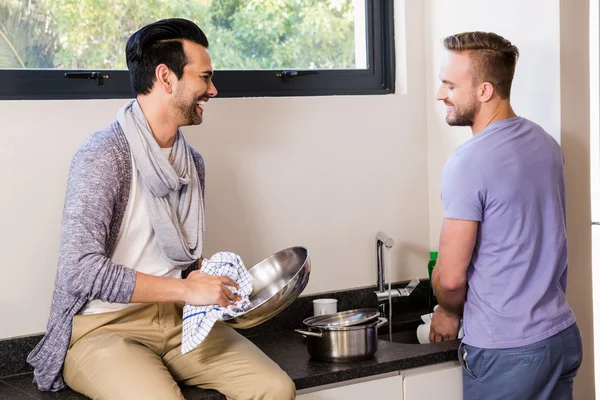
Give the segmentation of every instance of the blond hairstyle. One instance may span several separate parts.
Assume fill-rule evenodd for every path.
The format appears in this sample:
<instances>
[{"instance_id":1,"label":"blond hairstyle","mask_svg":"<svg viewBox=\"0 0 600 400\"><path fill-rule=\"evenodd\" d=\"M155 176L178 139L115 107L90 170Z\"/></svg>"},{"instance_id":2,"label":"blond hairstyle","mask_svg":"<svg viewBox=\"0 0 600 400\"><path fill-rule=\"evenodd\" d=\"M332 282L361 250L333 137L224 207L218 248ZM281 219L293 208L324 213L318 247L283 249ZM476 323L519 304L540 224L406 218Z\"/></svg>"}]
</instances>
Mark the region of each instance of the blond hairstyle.
<instances>
[{"instance_id":1,"label":"blond hairstyle","mask_svg":"<svg viewBox=\"0 0 600 400\"><path fill-rule=\"evenodd\" d=\"M456 34L447 37L443 39L443 43L446 49L457 52L465 52L469 54L471 59L475 83L490 82L494 87L499 96L504 99L509 98L517 60L519 56L519 52L516 46L506 39L494 33L476 31Z\"/></svg>"}]
</instances>

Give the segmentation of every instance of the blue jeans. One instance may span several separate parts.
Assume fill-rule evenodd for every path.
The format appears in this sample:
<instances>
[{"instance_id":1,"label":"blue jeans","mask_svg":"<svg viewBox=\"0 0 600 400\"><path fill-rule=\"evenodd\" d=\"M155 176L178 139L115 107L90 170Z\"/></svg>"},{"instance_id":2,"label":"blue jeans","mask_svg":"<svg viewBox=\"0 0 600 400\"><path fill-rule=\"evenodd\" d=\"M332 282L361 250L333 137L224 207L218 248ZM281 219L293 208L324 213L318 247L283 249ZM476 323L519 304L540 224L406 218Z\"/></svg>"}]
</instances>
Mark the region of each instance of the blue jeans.
<instances>
[{"instance_id":1,"label":"blue jeans","mask_svg":"<svg viewBox=\"0 0 600 400\"><path fill-rule=\"evenodd\" d=\"M459 346L459 360L463 367L463 392L464 400L546 400L572 400L573 380L582 362L582 341L577 323L548 339L523 347L503 349L483 349L463 344Z\"/></svg>"}]
</instances>

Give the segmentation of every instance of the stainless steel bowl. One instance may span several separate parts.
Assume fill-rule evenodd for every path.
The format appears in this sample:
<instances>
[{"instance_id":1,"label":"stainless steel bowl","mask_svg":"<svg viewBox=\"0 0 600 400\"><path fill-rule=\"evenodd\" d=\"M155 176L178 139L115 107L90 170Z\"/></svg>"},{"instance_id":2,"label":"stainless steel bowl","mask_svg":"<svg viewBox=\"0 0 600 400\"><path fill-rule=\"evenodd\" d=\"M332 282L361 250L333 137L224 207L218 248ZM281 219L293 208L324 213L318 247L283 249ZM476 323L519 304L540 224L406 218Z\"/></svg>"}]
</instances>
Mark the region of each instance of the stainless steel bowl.
<instances>
[{"instance_id":1,"label":"stainless steel bowl","mask_svg":"<svg viewBox=\"0 0 600 400\"><path fill-rule=\"evenodd\" d=\"M298 246L279 251L251 268L249 272L253 279L253 291L250 297L253 307L244 313L225 321L233 327L239 329L248 329L263 323L276 315L292 303L302 292L308 283L311 266L309 252L306 248Z\"/></svg>"}]
</instances>

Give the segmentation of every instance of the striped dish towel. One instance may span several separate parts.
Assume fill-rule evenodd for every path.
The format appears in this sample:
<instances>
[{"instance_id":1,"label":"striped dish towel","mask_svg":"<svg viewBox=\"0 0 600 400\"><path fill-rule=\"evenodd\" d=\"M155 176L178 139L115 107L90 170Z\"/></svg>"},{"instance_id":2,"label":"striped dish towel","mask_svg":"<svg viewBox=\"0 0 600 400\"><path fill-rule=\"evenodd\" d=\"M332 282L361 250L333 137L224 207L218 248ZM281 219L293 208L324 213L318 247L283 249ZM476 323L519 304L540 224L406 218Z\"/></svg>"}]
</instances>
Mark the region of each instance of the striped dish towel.
<instances>
[{"instance_id":1,"label":"striped dish towel","mask_svg":"<svg viewBox=\"0 0 600 400\"><path fill-rule=\"evenodd\" d=\"M236 254L229 252L219 252L209 259L204 259L201 266L200 271L209 274L228 277L237 283L241 289L227 287L240 296L241 300L225 308L217 305L199 306L185 305L183 312L182 345L182 354L189 352L202 343L207 336L217 320L227 320L235 317L243 313L252 307L249 297L253 289L252 278L246 269L240 257Z\"/></svg>"}]
</instances>

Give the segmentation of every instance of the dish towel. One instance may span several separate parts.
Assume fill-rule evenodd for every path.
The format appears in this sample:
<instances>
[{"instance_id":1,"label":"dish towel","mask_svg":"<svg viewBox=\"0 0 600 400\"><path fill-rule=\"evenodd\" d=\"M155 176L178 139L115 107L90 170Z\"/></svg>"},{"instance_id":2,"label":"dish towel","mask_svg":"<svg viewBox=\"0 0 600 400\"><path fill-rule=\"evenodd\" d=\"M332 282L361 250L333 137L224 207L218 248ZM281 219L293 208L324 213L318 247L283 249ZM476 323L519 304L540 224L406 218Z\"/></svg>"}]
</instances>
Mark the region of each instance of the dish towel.
<instances>
[{"instance_id":1,"label":"dish towel","mask_svg":"<svg viewBox=\"0 0 600 400\"><path fill-rule=\"evenodd\" d=\"M183 311L182 346L182 354L189 352L202 343L209 333L216 321L221 320L227 320L244 313L252 307L249 297L253 289L252 278L238 255L230 252L219 252L209 259L204 259L201 266L200 271L204 273L219 276L224 276L230 278L240 286L240 290L227 286L234 293L240 296L241 300L225 308L217 305L199 306L185 305Z\"/></svg>"},{"instance_id":2,"label":"dish towel","mask_svg":"<svg viewBox=\"0 0 600 400\"><path fill-rule=\"evenodd\" d=\"M423 323L417 327L417 337L420 343L423 344L430 343L429 338L432 317L434 313L428 313L430 314L425 314L421 316ZM457 339L462 339L464 336L464 332L463 328L462 319L460 321L458 336ZM438 306L437 304L434 308L434 312Z\"/></svg>"}]
</instances>

